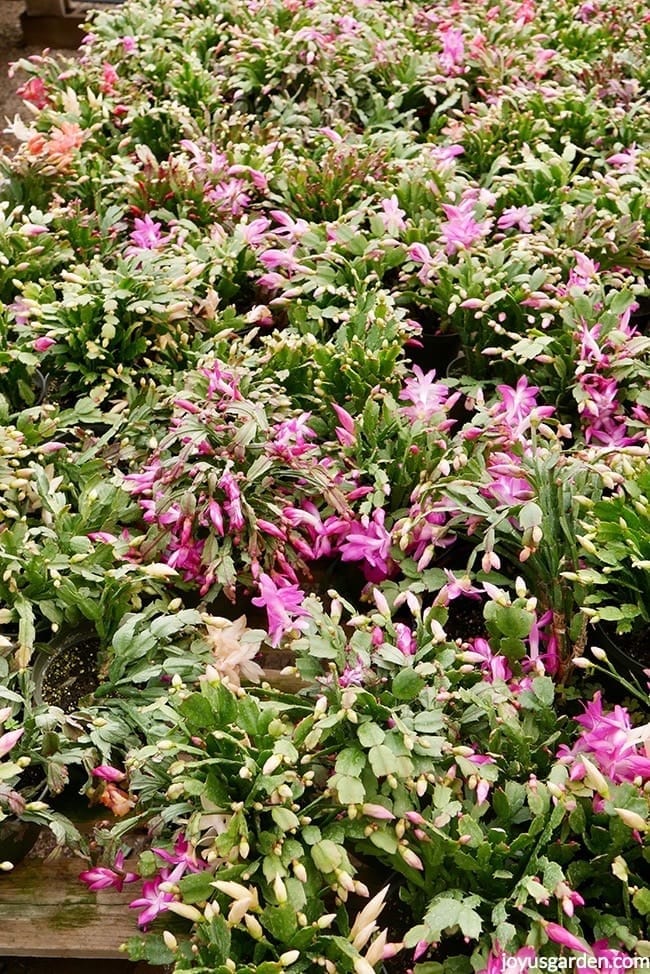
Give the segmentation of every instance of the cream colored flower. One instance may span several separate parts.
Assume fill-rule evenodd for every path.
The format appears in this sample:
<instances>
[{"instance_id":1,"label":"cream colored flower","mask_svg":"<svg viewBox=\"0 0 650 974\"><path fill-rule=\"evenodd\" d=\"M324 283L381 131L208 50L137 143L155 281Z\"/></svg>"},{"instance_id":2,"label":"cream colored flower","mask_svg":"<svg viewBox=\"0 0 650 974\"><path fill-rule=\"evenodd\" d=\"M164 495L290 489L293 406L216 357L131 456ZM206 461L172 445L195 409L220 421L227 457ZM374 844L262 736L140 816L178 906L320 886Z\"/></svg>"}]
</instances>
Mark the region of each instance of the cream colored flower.
<instances>
[{"instance_id":1,"label":"cream colored flower","mask_svg":"<svg viewBox=\"0 0 650 974\"><path fill-rule=\"evenodd\" d=\"M264 633L248 628L245 614L234 621L205 614L201 617L206 627L206 637L214 655L213 667L217 670L223 679L235 686L239 687L241 678L258 684L263 675L263 670L254 660L264 639Z\"/></svg>"}]
</instances>

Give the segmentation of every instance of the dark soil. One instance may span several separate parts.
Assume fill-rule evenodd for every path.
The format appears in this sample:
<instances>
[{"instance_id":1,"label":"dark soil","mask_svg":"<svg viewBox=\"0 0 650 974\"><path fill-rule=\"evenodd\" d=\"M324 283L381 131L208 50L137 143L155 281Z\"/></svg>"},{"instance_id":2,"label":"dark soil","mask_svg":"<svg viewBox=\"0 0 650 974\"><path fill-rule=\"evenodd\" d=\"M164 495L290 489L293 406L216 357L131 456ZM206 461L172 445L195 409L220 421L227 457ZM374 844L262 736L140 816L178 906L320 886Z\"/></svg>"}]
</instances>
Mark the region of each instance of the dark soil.
<instances>
[{"instance_id":1,"label":"dark soil","mask_svg":"<svg viewBox=\"0 0 650 974\"><path fill-rule=\"evenodd\" d=\"M644 626L627 633L617 634L615 625L610 623L599 623L590 639L591 644L603 648L617 668L627 669L631 673L643 676L643 670L650 667L650 626Z\"/></svg>"},{"instance_id":2,"label":"dark soil","mask_svg":"<svg viewBox=\"0 0 650 974\"><path fill-rule=\"evenodd\" d=\"M480 637L487 638L486 624L483 615L483 609L484 603L482 599L461 596L449 602L448 609L448 618L445 624L445 630L449 639L453 641L459 638L465 640Z\"/></svg>"},{"instance_id":3,"label":"dark soil","mask_svg":"<svg viewBox=\"0 0 650 974\"><path fill-rule=\"evenodd\" d=\"M41 694L43 701L48 704L59 707L67 713L73 711L78 707L81 700L94 692L99 684L98 659L98 640L93 636L80 636L77 642L67 643L59 648L44 664L42 677Z\"/></svg>"},{"instance_id":4,"label":"dark soil","mask_svg":"<svg viewBox=\"0 0 650 974\"><path fill-rule=\"evenodd\" d=\"M647 627L614 637L620 651L645 668L650 666L650 627Z\"/></svg>"}]
</instances>

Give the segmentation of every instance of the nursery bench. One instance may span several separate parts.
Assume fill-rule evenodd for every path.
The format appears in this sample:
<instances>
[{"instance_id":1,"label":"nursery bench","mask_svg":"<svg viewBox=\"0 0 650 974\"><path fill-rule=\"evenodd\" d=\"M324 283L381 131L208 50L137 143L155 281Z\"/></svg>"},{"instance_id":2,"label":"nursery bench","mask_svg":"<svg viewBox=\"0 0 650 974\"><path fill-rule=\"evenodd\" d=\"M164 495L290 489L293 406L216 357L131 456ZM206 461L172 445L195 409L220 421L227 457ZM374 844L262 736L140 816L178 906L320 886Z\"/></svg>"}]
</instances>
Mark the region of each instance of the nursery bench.
<instances>
[{"instance_id":1,"label":"nursery bench","mask_svg":"<svg viewBox=\"0 0 650 974\"><path fill-rule=\"evenodd\" d=\"M130 888L120 894L114 890L91 892L77 879L84 866L82 860L75 858L61 858L51 861L26 858L10 872L0 875L0 956L65 958L126 959L119 946L137 932L134 915L127 905L134 895ZM146 967L147 972L153 972L156 968Z\"/></svg>"}]
</instances>

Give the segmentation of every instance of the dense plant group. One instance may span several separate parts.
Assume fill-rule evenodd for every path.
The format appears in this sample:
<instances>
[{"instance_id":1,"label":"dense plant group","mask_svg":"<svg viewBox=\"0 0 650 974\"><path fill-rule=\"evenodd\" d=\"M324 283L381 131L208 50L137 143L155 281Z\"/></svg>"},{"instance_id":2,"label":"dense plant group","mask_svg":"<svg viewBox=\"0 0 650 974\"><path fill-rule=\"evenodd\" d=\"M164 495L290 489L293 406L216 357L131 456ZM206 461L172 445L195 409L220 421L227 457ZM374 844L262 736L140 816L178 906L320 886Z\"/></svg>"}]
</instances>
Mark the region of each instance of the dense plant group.
<instances>
[{"instance_id":1,"label":"dense plant group","mask_svg":"<svg viewBox=\"0 0 650 974\"><path fill-rule=\"evenodd\" d=\"M208 974L311 972L490 974L578 957L610 972L650 953L647 832L650 813L647 632L650 619L648 232L650 160L646 13L605 0L401 2L318 0L130 0L94 17L79 60L36 56L16 64L28 115L10 126L19 148L0 158L0 583L2 643L0 813L48 823L60 841L87 847L51 801L70 781L115 815L115 826L95 836L105 858L88 862L81 878L93 889L132 887L141 936L129 943L132 956ZM93 640L96 688L67 707L38 696L33 676L66 631ZM619 660L630 640L642 650L641 661Z\"/></svg>"}]
</instances>

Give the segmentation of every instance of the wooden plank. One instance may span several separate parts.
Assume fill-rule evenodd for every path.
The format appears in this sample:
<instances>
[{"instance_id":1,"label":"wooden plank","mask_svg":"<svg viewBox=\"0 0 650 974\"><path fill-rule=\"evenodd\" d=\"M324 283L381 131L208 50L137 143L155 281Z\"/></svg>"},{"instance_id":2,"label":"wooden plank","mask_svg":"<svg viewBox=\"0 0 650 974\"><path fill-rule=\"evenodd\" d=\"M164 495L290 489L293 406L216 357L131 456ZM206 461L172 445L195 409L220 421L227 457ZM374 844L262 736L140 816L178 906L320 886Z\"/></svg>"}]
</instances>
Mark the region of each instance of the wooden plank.
<instances>
[{"instance_id":1,"label":"wooden plank","mask_svg":"<svg viewBox=\"0 0 650 974\"><path fill-rule=\"evenodd\" d=\"M127 888L120 893L114 890L91 892L77 878L86 865L81 859L62 859L51 862L28 859L17 865L13 872L0 875L0 956L117 959L125 959L119 946L137 932L136 911L129 910L127 903L136 896L135 887Z\"/></svg>"}]
</instances>

